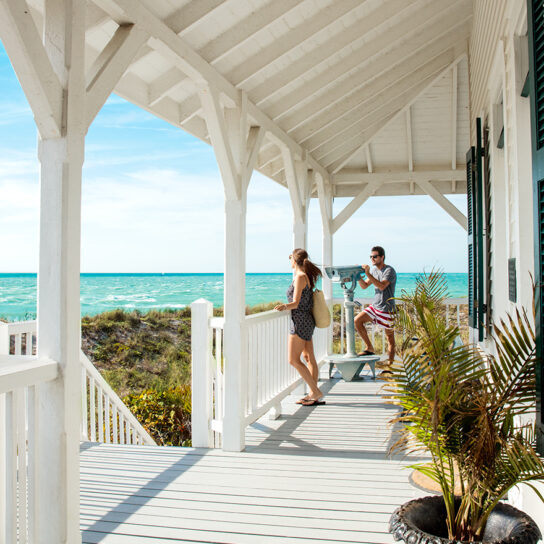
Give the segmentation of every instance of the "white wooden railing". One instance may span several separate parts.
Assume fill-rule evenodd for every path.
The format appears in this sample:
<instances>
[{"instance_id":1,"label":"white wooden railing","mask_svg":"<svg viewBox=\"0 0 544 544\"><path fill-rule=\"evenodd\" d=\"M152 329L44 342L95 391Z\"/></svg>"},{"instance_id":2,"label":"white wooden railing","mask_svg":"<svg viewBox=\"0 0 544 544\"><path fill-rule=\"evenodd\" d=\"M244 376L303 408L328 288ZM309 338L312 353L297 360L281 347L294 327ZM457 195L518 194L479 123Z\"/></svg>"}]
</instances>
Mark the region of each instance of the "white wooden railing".
<instances>
[{"instance_id":1,"label":"white wooden railing","mask_svg":"<svg viewBox=\"0 0 544 544\"><path fill-rule=\"evenodd\" d=\"M448 298L446 301L446 320L448 324L452 320L456 320L457 326L461 327L460 306L468 304L468 298ZM344 298L333 298L333 305L339 304L341 308L340 317L340 353L345 353L346 347L346 340L345 336L346 332L344 301ZM386 345L384 329L380 327L367 326L370 338L374 346L376 346L376 336L379 335L381 339L381 347L380 354L386 354ZM373 298L356 298L355 301L361 304L362 308L372 304Z\"/></svg>"},{"instance_id":2,"label":"white wooden railing","mask_svg":"<svg viewBox=\"0 0 544 544\"><path fill-rule=\"evenodd\" d=\"M246 427L270 411L272 417L277 417L281 412L281 401L303 382L296 370L288 364L289 313L273 311L274 310L246 316L244 333L247 358L243 372L243 389L240 393L244 405L242 426ZM225 363L223 355L224 337L223 339L224 318L212 318L212 303L201 299L192 304L192 327L193 381L192 385L193 403L193 444L220 447L223 428L223 419L225 411ZM331 328L314 330L314 351L319 365L327 354L327 347Z\"/></svg>"},{"instance_id":3,"label":"white wooden railing","mask_svg":"<svg viewBox=\"0 0 544 544\"><path fill-rule=\"evenodd\" d=\"M153 439L138 421L119 397L108 384L84 353L80 352L82 396L81 425L81 440L86 441L109 443L132 444L143 444L156 445ZM0 323L0 354L6 354L30 356L35 353L36 341L36 321L27 321L14 323Z\"/></svg>"},{"instance_id":4,"label":"white wooden railing","mask_svg":"<svg viewBox=\"0 0 544 544\"><path fill-rule=\"evenodd\" d=\"M37 541L37 530L36 518L40 501L45 499L52 500L37 485L40 471L48 471L48 466L39 455L37 444L38 385L56 379L58 372L58 363L48 360L30 356L0 354L0 542L24 544Z\"/></svg>"},{"instance_id":5,"label":"white wooden railing","mask_svg":"<svg viewBox=\"0 0 544 544\"><path fill-rule=\"evenodd\" d=\"M82 408L81 439L93 442L129 444L141 444L156 445L154 440L104 379L97 369L84 353L80 351L80 360L82 367Z\"/></svg>"}]
</instances>

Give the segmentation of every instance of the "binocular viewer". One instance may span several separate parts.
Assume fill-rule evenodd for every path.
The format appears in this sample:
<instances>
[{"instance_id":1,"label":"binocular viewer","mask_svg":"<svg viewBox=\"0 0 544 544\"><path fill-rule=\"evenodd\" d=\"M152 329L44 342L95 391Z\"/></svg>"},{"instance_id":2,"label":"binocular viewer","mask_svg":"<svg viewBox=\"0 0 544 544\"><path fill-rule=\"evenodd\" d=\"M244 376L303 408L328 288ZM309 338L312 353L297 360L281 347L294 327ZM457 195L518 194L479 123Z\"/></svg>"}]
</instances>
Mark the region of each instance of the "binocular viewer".
<instances>
[{"instance_id":1,"label":"binocular viewer","mask_svg":"<svg viewBox=\"0 0 544 544\"><path fill-rule=\"evenodd\" d=\"M351 300L353 300L353 293L359 279L363 277L364 271L360 265L352 265L348 266L337 266L325 267L325 272L330 279L335 282L340 282L342 288L345 296L349 293L351 293ZM347 284L351 283L351 285Z\"/></svg>"}]
</instances>

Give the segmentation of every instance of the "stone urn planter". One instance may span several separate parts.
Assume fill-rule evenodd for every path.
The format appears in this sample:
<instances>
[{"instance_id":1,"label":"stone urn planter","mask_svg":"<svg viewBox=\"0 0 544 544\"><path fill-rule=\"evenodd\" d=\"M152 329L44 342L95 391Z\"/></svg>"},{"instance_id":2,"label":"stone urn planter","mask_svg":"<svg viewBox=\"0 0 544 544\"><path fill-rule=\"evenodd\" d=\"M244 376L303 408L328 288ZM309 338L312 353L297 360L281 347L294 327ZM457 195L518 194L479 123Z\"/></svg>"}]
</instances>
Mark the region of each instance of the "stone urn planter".
<instances>
[{"instance_id":1,"label":"stone urn planter","mask_svg":"<svg viewBox=\"0 0 544 544\"><path fill-rule=\"evenodd\" d=\"M463 544L459 541L449 540L446 525L446 510L442 495L425 497L407 502L395 511L391 516L389 528L395 540L404 542L408 544ZM483 543L494 544L536 544L542 537L539 529L531 517L507 504L499 503L489 516L484 535Z\"/></svg>"}]
</instances>

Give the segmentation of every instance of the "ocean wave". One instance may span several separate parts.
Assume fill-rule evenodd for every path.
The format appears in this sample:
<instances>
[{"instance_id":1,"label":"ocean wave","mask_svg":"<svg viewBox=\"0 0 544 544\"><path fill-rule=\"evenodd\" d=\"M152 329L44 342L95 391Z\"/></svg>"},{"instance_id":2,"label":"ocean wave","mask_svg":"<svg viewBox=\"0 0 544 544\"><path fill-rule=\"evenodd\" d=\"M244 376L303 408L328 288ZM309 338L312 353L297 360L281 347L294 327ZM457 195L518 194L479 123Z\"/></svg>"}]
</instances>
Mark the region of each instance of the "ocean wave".
<instances>
[{"instance_id":1,"label":"ocean wave","mask_svg":"<svg viewBox=\"0 0 544 544\"><path fill-rule=\"evenodd\" d=\"M136 294L132 295L108 295L104 300L108 302L114 302L131 301L140 303L147 302L158 302L155 298L150 297L147 295Z\"/></svg>"}]
</instances>

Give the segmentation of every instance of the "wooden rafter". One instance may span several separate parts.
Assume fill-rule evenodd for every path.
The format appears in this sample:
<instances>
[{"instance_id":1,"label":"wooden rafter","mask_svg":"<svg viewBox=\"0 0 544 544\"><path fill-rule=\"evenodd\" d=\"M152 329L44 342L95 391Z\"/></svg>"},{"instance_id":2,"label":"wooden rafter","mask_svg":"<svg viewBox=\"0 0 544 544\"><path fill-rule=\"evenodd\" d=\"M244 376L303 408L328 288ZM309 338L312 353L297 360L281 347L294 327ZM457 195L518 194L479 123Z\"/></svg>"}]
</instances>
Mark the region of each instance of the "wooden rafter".
<instances>
[{"instance_id":1,"label":"wooden rafter","mask_svg":"<svg viewBox=\"0 0 544 544\"><path fill-rule=\"evenodd\" d=\"M406 110L406 122L407 144L408 165L408 169L410 172L413 171L413 153L412 130L412 126L411 105Z\"/></svg>"},{"instance_id":2,"label":"wooden rafter","mask_svg":"<svg viewBox=\"0 0 544 544\"><path fill-rule=\"evenodd\" d=\"M458 67L455 63L452 69L452 88L451 111L451 163L452 169L456 169L457 155L457 110L458 88Z\"/></svg>"}]
</instances>

